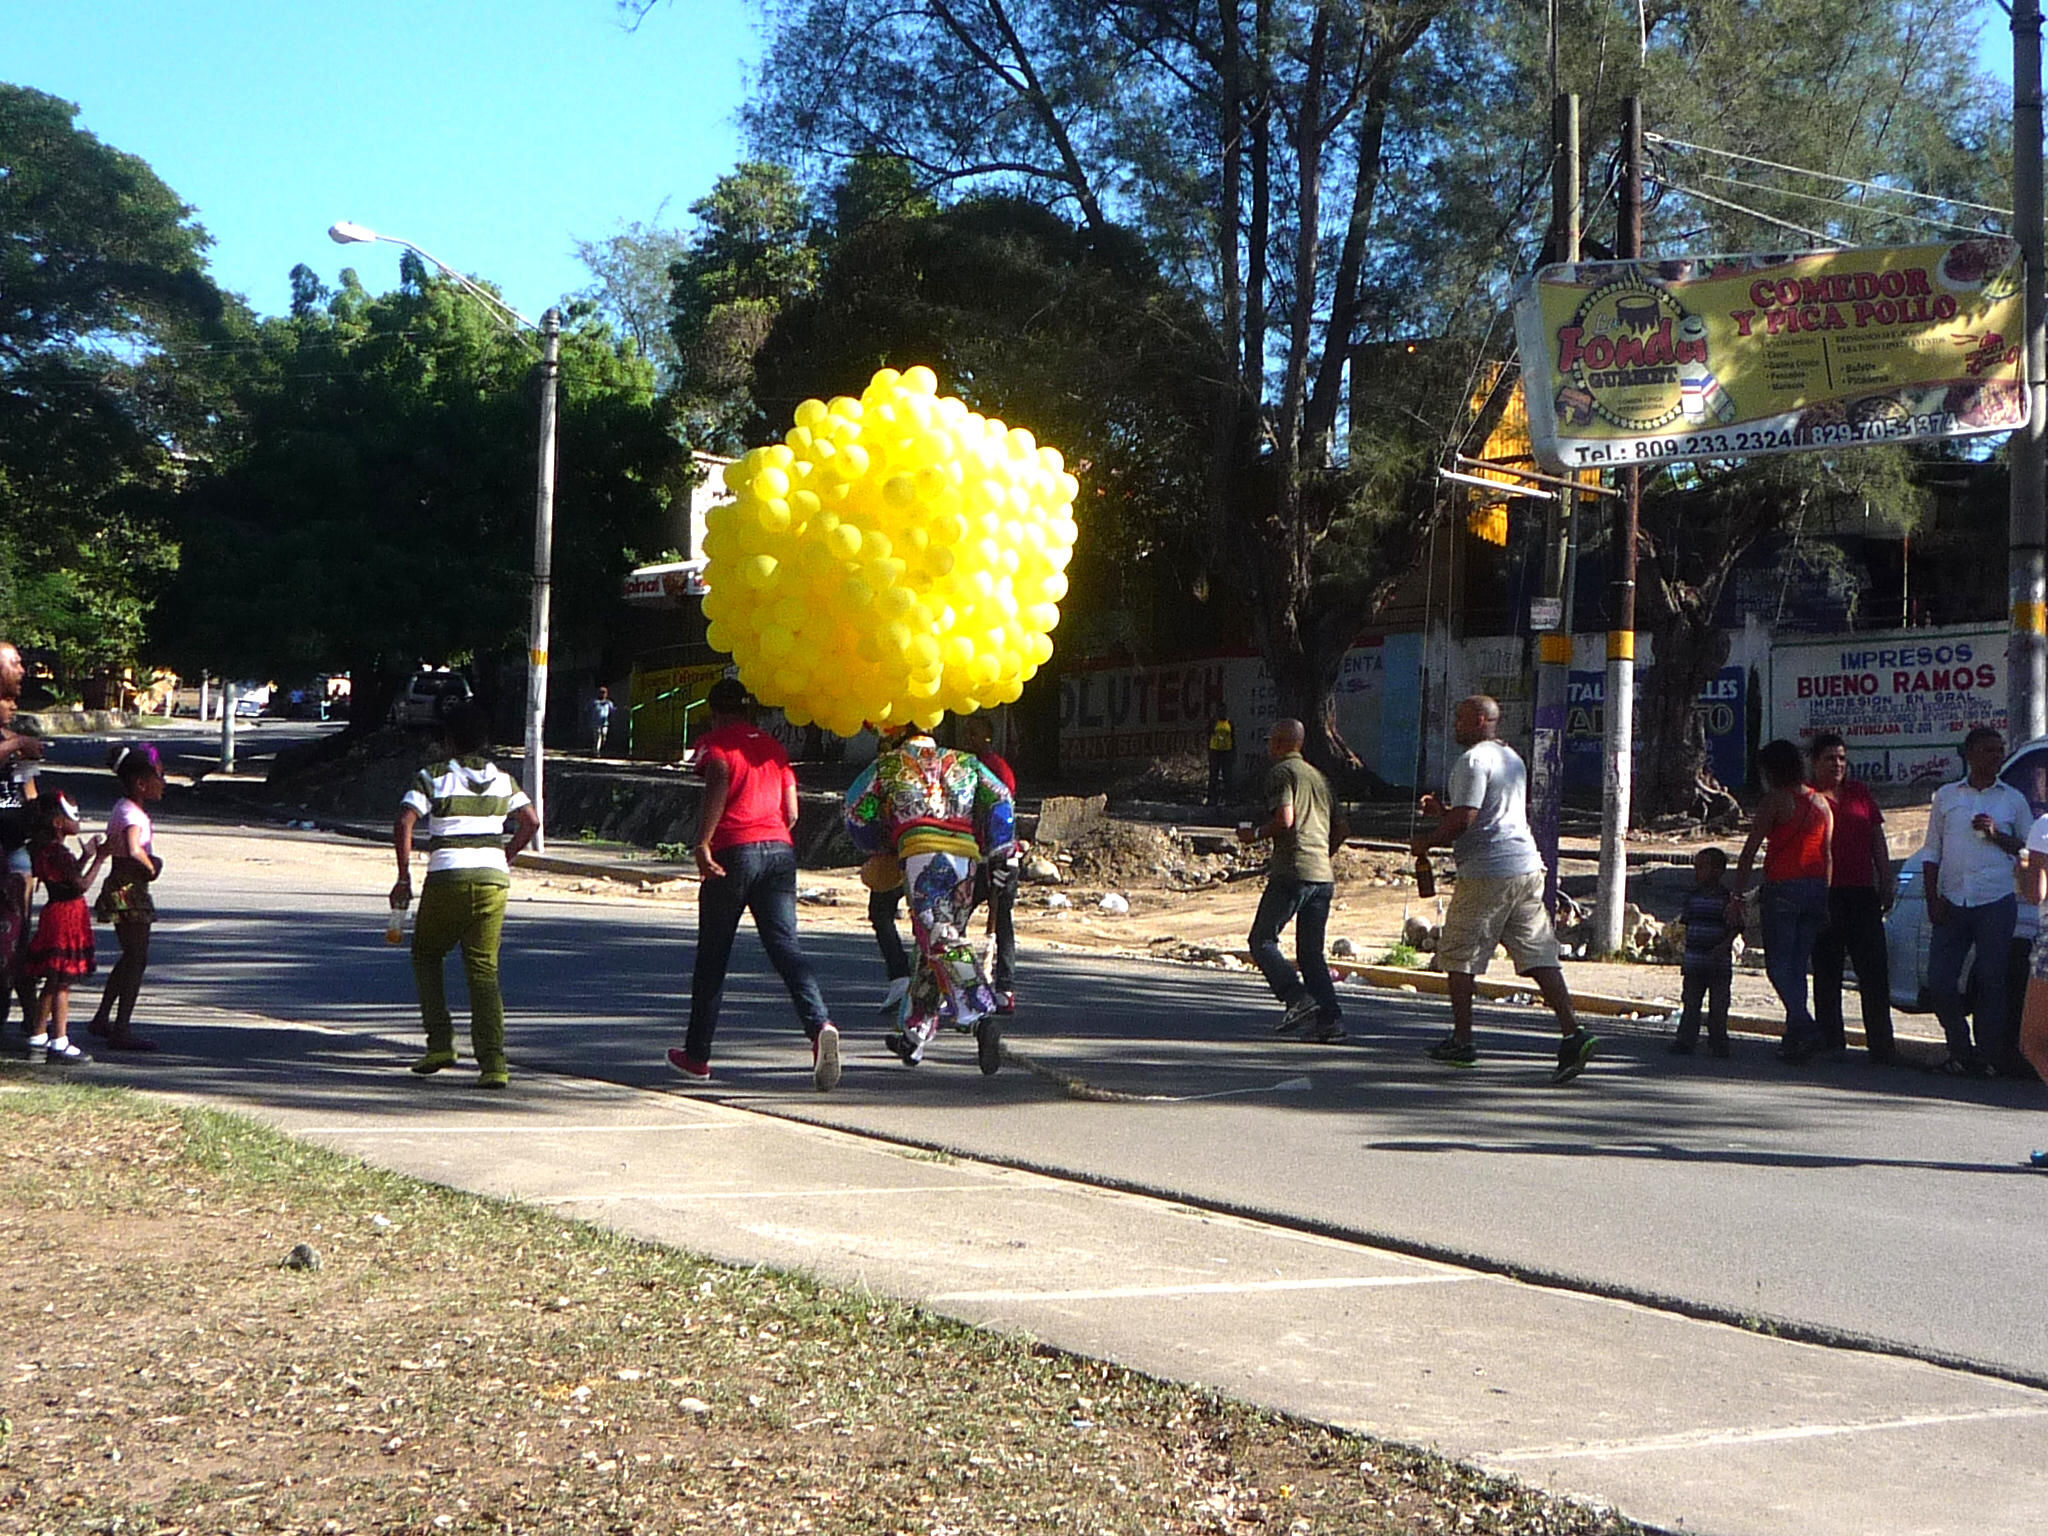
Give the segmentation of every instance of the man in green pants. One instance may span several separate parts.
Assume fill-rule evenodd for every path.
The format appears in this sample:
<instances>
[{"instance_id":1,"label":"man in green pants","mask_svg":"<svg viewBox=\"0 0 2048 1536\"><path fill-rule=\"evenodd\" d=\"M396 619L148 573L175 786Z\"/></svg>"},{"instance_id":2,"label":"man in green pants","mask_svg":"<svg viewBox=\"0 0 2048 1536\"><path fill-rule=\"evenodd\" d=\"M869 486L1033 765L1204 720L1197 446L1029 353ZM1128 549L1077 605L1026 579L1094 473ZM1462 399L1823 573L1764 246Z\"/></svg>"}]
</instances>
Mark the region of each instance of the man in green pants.
<instances>
[{"instance_id":1,"label":"man in green pants","mask_svg":"<svg viewBox=\"0 0 2048 1536\"><path fill-rule=\"evenodd\" d=\"M404 906L412 896L410 866L416 825L421 822L429 860L413 937L412 960L427 1040L427 1051L410 1069L427 1076L458 1062L443 975L446 955L460 944L470 994L472 1047L480 1069L479 1088L504 1089L510 1082L504 1048L504 1012L499 980L499 949L510 881L509 861L529 843L540 825L538 815L515 781L487 757L488 719L480 705L464 704L446 720L446 742L452 757L423 769L404 798L393 829L399 878L390 895L394 905Z\"/></svg>"}]
</instances>

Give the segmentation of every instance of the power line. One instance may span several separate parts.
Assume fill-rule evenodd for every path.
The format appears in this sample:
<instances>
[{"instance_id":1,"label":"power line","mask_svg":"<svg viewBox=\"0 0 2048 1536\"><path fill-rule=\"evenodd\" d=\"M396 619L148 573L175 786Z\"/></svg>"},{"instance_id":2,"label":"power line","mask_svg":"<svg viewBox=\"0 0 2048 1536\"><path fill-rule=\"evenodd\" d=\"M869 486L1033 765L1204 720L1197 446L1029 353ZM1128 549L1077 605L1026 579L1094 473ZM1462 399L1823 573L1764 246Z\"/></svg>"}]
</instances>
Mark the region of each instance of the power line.
<instances>
[{"instance_id":1,"label":"power line","mask_svg":"<svg viewBox=\"0 0 2048 1536\"><path fill-rule=\"evenodd\" d=\"M1846 213L1885 219L1907 220L1935 228L1973 235L1985 233L1979 228L1964 225L1914 212L1889 210L1867 204L1852 204L1841 199L1789 189L1773 188L1727 176L1703 172L1704 179L1768 196L1791 198L1841 209Z\"/></svg>"},{"instance_id":2,"label":"power line","mask_svg":"<svg viewBox=\"0 0 2048 1536\"><path fill-rule=\"evenodd\" d=\"M1936 194L1794 166L1737 152L1700 145L1658 134L1645 132L1645 139L1656 144L1700 153L1869 190L1997 215L2009 219L2013 217L2013 210Z\"/></svg>"},{"instance_id":3,"label":"power line","mask_svg":"<svg viewBox=\"0 0 2048 1536\"><path fill-rule=\"evenodd\" d=\"M1686 197L1712 204L1807 237L1812 240L1828 245L1840 243L1835 237L1760 211L1736 202L1681 185L1663 177L1660 184L1666 189Z\"/></svg>"}]
</instances>

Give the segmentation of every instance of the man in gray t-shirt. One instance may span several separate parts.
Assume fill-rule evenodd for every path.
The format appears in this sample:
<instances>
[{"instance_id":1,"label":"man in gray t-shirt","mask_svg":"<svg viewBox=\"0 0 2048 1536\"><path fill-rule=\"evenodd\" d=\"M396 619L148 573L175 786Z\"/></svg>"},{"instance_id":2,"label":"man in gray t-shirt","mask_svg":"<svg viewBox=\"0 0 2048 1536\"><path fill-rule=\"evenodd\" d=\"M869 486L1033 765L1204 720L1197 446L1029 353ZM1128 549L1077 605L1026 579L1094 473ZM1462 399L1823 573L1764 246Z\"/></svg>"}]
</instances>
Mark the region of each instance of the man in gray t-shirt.
<instances>
[{"instance_id":1,"label":"man in gray t-shirt","mask_svg":"<svg viewBox=\"0 0 2048 1536\"><path fill-rule=\"evenodd\" d=\"M1453 722L1453 737L1465 751L1451 768L1446 799L1424 795L1420 812L1437 820L1437 827L1417 833L1411 848L1419 859L1433 847L1450 844L1457 858L1457 881L1442 926L1435 964L1446 974L1453 1013L1453 1030L1427 1053L1445 1066L1472 1067L1478 1059L1472 1035L1476 976L1485 970L1496 947L1505 942L1519 972L1533 980L1557 1017L1562 1033L1553 1083L1565 1083L1579 1074L1595 1050L1597 1039L1578 1025L1560 964L1558 946L1544 900L1544 867L1526 817L1526 770L1518 754L1498 739L1500 705L1490 697L1476 694L1459 702Z\"/></svg>"},{"instance_id":2,"label":"man in gray t-shirt","mask_svg":"<svg viewBox=\"0 0 2048 1536\"><path fill-rule=\"evenodd\" d=\"M1474 808L1476 814L1452 844L1460 877L1509 878L1543 870L1542 858L1526 817L1526 770L1518 754L1499 740L1485 737L1467 748L1450 770L1447 798L1449 806Z\"/></svg>"}]
</instances>

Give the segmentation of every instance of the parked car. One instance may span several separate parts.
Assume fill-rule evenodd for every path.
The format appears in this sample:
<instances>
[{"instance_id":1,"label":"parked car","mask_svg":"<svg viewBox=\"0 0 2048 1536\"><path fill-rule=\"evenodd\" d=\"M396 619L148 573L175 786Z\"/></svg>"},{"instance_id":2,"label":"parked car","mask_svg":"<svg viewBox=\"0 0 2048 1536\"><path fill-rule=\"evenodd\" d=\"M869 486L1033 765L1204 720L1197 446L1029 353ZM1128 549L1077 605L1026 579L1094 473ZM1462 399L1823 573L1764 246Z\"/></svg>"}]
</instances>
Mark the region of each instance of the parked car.
<instances>
[{"instance_id":1,"label":"parked car","mask_svg":"<svg viewBox=\"0 0 2048 1536\"><path fill-rule=\"evenodd\" d=\"M1885 923L1893 1007L1910 1012L1931 1012L1926 990L1930 931L1923 877L1926 853L1924 844L1899 864L1896 902ZM2021 791L2036 818L2048 814L2048 736L2027 743L2010 754L1999 774L2001 781ZM2020 902L2015 937L2031 942L2038 929L2039 913L2035 905ZM2011 1001L2015 1011L2021 1005L2022 995L2017 989ZM1966 971L1963 985L1968 989L1970 973Z\"/></svg>"},{"instance_id":2,"label":"parked car","mask_svg":"<svg viewBox=\"0 0 2048 1536\"><path fill-rule=\"evenodd\" d=\"M246 682L238 685L235 700L235 714L238 719L261 719L267 711L273 691L269 684L254 682Z\"/></svg>"},{"instance_id":3,"label":"parked car","mask_svg":"<svg viewBox=\"0 0 2048 1536\"><path fill-rule=\"evenodd\" d=\"M445 718L449 712L470 700L473 696L469 681L459 672L438 670L420 672L411 677L392 702L388 715L390 724L402 726L435 725Z\"/></svg>"}]
</instances>

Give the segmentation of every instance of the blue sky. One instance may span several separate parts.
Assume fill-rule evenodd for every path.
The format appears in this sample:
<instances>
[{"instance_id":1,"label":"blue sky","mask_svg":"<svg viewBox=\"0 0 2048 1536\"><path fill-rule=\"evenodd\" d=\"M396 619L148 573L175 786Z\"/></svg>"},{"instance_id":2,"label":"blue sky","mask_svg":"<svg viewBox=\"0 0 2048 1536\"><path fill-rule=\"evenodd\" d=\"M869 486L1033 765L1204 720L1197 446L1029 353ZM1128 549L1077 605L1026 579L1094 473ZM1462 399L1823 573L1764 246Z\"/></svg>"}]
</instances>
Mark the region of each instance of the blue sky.
<instances>
[{"instance_id":1,"label":"blue sky","mask_svg":"<svg viewBox=\"0 0 2048 1536\"><path fill-rule=\"evenodd\" d=\"M191 205L216 241L210 256L216 279L268 314L288 306L287 272L303 260L328 279L353 264L374 290L396 283L395 247L336 247L323 232L345 218L416 242L457 267L499 283L513 305L531 315L588 283L572 240L601 237L628 219L686 222L688 208L741 154L733 120L761 51L747 0L665 0L630 34L609 0L22 0L0 0L0 77L78 102L83 125L114 146L142 156ZM2009 35L2004 15L1985 0L1979 60L2009 80Z\"/></svg>"},{"instance_id":2,"label":"blue sky","mask_svg":"<svg viewBox=\"0 0 2048 1536\"><path fill-rule=\"evenodd\" d=\"M333 245L324 231L343 218L412 240L458 268L491 279L529 316L589 283L571 242L610 233L624 219L685 221L688 208L742 152L733 119L760 48L746 0L667 0L629 35L609 0L22 0L0 0L0 78L79 103L81 124L115 147L140 155L190 205L213 238L213 275L266 314L288 307L288 270L304 261L328 279L353 264L373 290L396 284L397 248Z\"/></svg>"}]
</instances>

